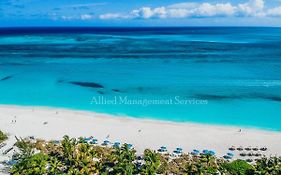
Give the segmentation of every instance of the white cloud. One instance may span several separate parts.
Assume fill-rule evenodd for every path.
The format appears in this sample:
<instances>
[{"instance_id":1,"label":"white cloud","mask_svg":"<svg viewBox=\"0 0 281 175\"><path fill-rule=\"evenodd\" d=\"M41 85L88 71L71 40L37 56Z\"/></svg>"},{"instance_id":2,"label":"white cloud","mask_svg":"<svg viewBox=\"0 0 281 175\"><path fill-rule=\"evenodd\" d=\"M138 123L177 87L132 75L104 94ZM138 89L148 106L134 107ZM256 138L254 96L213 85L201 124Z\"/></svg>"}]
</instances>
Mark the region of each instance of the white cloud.
<instances>
[{"instance_id":1,"label":"white cloud","mask_svg":"<svg viewBox=\"0 0 281 175\"><path fill-rule=\"evenodd\" d=\"M202 3L204 4L200 4L193 12L193 16L205 17L220 16L230 16L234 14L235 12L236 7L232 6L230 3L222 4L217 4L213 5L209 3Z\"/></svg>"},{"instance_id":2,"label":"white cloud","mask_svg":"<svg viewBox=\"0 0 281 175\"><path fill-rule=\"evenodd\" d=\"M240 15L247 16L261 16L265 13L263 13L264 5L264 0L250 0L249 2L241 4L238 5L238 12Z\"/></svg>"},{"instance_id":3,"label":"white cloud","mask_svg":"<svg viewBox=\"0 0 281 175\"><path fill-rule=\"evenodd\" d=\"M281 6L277 7L276 7L268 10L267 13L268 16L277 17L281 17Z\"/></svg>"},{"instance_id":4,"label":"white cloud","mask_svg":"<svg viewBox=\"0 0 281 175\"><path fill-rule=\"evenodd\" d=\"M151 7L144 7L130 11L129 13L111 13L100 15L100 19L128 18L135 19L142 18L140 19L163 18L187 18L198 17L202 18L211 17L226 17L230 16L235 17L253 17L276 16L281 16L281 6L274 8L265 10L265 0L248 0L247 2L234 5L230 3L200 3L192 2L172 4L172 5L153 8Z\"/></svg>"},{"instance_id":5,"label":"white cloud","mask_svg":"<svg viewBox=\"0 0 281 175\"><path fill-rule=\"evenodd\" d=\"M80 17L81 20L88 20L93 19L93 16L88 14L82 14Z\"/></svg>"},{"instance_id":6,"label":"white cloud","mask_svg":"<svg viewBox=\"0 0 281 175\"><path fill-rule=\"evenodd\" d=\"M99 15L99 18L102 19L119 19L117 18L121 19L124 18L122 19L127 18L129 17L124 15L123 15L119 13L109 13L105 14Z\"/></svg>"},{"instance_id":7,"label":"white cloud","mask_svg":"<svg viewBox=\"0 0 281 175\"><path fill-rule=\"evenodd\" d=\"M166 18L167 12L166 8L164 7L160 7L153 9L149 7L142 7L144 8L139 8L141 9L131 11L131 13L130 13L133 18L142 18L146 19L155 17L158 18Z\"/></svg>"},{"instance_id":8,"label":"white cloud","mask_svg":"<svg viewBox=\"0 0 281 175\"><path fill-rule=\"evenodd\" d=\"M63 15L62 17L61 15L61 19L67 21L74 20L76 18L72 16L67 16Z\"/></svg>"}]
</instances>

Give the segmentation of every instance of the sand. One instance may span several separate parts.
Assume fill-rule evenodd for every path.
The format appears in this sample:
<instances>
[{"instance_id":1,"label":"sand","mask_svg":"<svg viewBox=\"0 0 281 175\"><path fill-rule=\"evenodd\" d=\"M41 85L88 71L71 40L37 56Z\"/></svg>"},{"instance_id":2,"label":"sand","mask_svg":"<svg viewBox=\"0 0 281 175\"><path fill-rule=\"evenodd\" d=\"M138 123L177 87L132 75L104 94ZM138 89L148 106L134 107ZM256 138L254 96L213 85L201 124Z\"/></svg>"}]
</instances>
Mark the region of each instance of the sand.
<instances>
[{"instance_id":1,"label":"sand","mask_svg":"<svg viewBox=\"0 0 281 175\"><path fill-rule=\"evenodd\" d=\"M214 150L218 156L222 156L229 152L227 149L233 145L246 147L248 146L267 147L269 151L261 152L267 156L281 156L281 132L277 132L254 129L223 126L170 122L115 116L90 112L61 109L42 107L34 107L6 106L4 105L0 107L0 130L8 133L10 138L7 142L9 144L0 150L0 160L7 159L7 156L1 156L2 151L12 146L15 141L14 136L21 137L34 136L38 138L50 140L51 139L62 139L63 135L68 135L72 137L85 136L83 137L93 136L98 139L100 143L107 138L112 142L119 141L122 143L129 143L133 144L135 149L140 153L145 149L149 148L157 150L161 145L166 146L171 153L177 147L182 147L184 152L189 152L195 149L203 150L204 149ZM239 155L238 150L233 154ZM239 132L240 128L243 131Z\"/></svg>"}]
</instances>

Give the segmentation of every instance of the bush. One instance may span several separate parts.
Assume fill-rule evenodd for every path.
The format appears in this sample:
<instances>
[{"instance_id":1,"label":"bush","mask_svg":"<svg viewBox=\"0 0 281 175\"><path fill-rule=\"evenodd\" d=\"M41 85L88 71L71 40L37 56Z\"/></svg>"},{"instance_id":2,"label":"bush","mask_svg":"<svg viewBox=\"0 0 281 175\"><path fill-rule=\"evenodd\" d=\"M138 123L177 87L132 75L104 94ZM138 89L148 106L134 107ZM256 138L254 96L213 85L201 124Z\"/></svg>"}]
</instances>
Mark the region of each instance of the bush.
<instances>
[{"instance_id":1,"label":"bush","mask_svg":"<svg viewBox=\"0 0 281 175\"><path fill-rule=\"evenodd\" d=\"M225 167L231 174L236 175L248 175L253 174L252 172L254 171L254 167L246 162L247 161L241 160L236 160L230 163L226 163L225 166Z\"/></svg>"},{"instance_id":2,"label":"bush","mask_svg":"<svg viewBox=\"0 0 281 175\"><path fill-rule=\"evenodd\" d=\"M8 139L8 136L0 130L0 143Z\"/></svg>"}]
</instances>

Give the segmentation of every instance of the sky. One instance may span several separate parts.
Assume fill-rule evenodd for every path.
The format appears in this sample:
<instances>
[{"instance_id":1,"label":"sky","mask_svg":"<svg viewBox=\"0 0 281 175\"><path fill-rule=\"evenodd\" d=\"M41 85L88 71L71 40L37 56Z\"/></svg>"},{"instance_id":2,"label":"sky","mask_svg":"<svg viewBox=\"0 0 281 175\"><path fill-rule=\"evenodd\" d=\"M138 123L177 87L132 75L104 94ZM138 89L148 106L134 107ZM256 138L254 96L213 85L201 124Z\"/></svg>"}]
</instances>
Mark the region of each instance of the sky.
<instances>
[{"instance_id":1,"label":"sky","mask_svg":"<svg viewBox=\"0 0 281 175\"><path fill-rule=\"evenodd\" d=\"M281 27L281 0L0 0L0 27L15 26L130 26L134 27L155 26L277 26Z\"/></svg>"}]
</instances>

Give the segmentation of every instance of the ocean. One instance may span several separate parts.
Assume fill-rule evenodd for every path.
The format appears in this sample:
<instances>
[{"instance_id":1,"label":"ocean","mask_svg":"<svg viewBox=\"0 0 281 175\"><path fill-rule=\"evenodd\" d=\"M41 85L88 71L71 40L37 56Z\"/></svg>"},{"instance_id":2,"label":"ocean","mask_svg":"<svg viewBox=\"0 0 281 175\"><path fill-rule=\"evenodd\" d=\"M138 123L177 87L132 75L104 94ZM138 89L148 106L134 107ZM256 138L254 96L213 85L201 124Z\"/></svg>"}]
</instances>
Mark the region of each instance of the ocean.
<instances>
[{"instance_id":1,"label":"ocean","mask_svg":"<svg viewBox=\"0 0 281 175\"><path fill-rule=\"evenodd\" d=\"M235 27L140 28L62 28L0 28L0 104L43 106L66 108L99 112L117 115L180 122L188 122L249 127L281 131L281 28Z\"/></svg>"}]
</instances>

